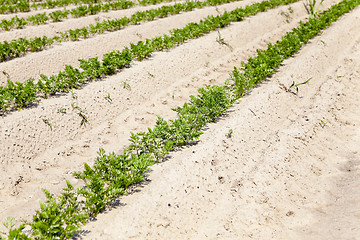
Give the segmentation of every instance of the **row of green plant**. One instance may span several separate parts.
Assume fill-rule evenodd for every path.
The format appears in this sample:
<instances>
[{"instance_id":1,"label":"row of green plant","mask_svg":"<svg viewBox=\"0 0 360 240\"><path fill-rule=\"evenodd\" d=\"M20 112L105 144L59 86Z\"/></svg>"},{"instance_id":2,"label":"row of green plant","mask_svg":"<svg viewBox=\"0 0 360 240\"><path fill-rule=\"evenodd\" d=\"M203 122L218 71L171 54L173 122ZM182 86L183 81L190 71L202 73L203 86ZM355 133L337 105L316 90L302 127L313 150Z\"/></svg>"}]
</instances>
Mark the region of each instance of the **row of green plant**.
<instances>
[{"instance_id":1,"label":"row of green plant","mask_svg":"<svg viewBox=\"0 0 360 240\"><path fill-rule=\"evenodd\" d=\"M32 10L45 9L50 9L58 7L62 7L70 5L89 4L95 4L103 2L109 2L113 0L56 0L36 1L32 2L27 0L18 0L10 1L12 0L7 0L7 1L0 5L0 14L4 14L20 12L28 12Z\"/></svg>"},{"instance_id":2,"label":"row of green plant","mask_svg":"<svg viewBox=\"0 0 360 240\"><path fill-rule=\"evenodd\" d=\"M344 0L321 14L316 18L312 18L306 23L300 22L299 26L286 34L282 39L274 44L268 44L267 50L257 50L257 57L249 58L247 62L243 62L240 70L235 68L224 86L209 86L204 89L199 89L199 96L191 96L190 102L173 110L177 111L177 119L167 121L159 116L154 128L145 132L131 133L130 144L120 156L114 153L106 154L103 148L99 150L97 159L92 167L85 163L84 171L75 173L75 177L83 180L86 186L76 189L67 181L67 186L60 195L56 197L44 189L47 199L45 203L40 202L40 208L33 217L32 221L26 222L16 229L11 219L4 224L9 228L8 239L67 239L80 230L80 226L85 223L87 217L94 217L100 212L119 195L126 193L126 188L136 182L144 180L144 173L148 171L151 165L164 159L170 151L195 141L202 134L201 130L207 123L215 121L220 116L239 98L264 79L270 76L280 65L282 61L296 53L302 46L345 13L351 10L360 4L360 0ZM31 230L27 235L23 231L26 225L30 226Z\"/></svg>"},{"instance_id":3,"label":"row of green plant","mask_svg":"<svg viewBox=\"0 0 360 240\"><path fill-rule=\"evenodd\" d=\"M28 25L36 25L47 24L50 20L53 22L58 22L69 17L70 14L74 18L78 18L89 15L94 15L100 12L107 12L110 10L116 10L127 9L135 5L135 3L131 1L120 0L120 1L104 3L86 5L82 5L72 9L73 10L66 10L68 9L54 11L48 14L44 12L45 13L40 13L24 18L16 16L8 20L5 19L0 21L0 28L6 31L13 29L20 29Z\"/></svg>"},{"instance_id":4,"label":"row of green plant","mask_svg":"<svg viewBox=\"0 0 360 240\"><path fill-rule=\"evenodd\" d=\"M182 11L190 11L195 8L199 8L211 5L218 5L238 0L209 0L205 2L191 2L180 4L176 4L172 6L164 6L157 9L153 9L145 11L139 11L133 14L130 18L126 17L120 18L121 19L108 20L86 27L66 31L57 36L51 38L43 37L38 37L30 39L22 38L8 42L6 41L0 44L0 60L3 61L18 57L28 51L33 51L33 52L42 50L46 47L51 45L55 42L60 42L70 40L78 40L81 38L87 38L91 35L100 34L106 31L116 31L130 24L137 24L143 21L149 21L153 20L157 17L161 18L166 17L169 15L177 14Z\"/></svg>"},{"instance_id":5,"label":"row of green plant","mask_svg":"<svg viewBox=\"0 0 360 240\"><path fill-rule=\"evenodd\" d=\"M0 5L14 5L20 2L20 0L0 0ZM41 2L44 0L39 0L35 1L29 0L29 2Z\"/></svg>"},{"instance_id":6,"label":"row of green plant","mask_svg":"<svg viewBox=\"0 0 360 240\"><path fill-rule=\"evenodd\" d=\"M34 25L46 24L50 20L53 22L58 22L63 19L68 18L69 14L73 17L76 18L82 17L88 15L94 15L100 12L107 12L110 10L116 10L127 9L135 5L135 3L131 1L125 1L121 0L121 1L107 3L103 3L87 5L82 5L71 10L59 10L52 12L48 14L44 13L39 13L35 15L24 18L19 18L17 15L9 20L2 20L0 23L0 28L6 31L8 31L15 28L20 29L27 25L33 24Z\"/></svg>"},{"instance_id":7,"label":"row of green plant","mask_svg":"<svg viewBox=\"0 0 360 240\"><path fill-rule=\"evenodd\" d=\"M130 18L124 17L120 19L108 20L92 25L92 24L87 27L77 29L73 29L63 32L58 36L50 38L45 36L41 37L37 37L29 39L25 38L21 38L7 42L0 43L0 58L1 62L18 57L29 51L35 52L40 51L56 42L60 42L70 40L78 40L81 38L87 38L91 35L101 34L107 31L116 31L130 24L137 24L142 21L152 20L156 17L165 17L171 14L175 14L181 11L189 11L197 7L206 5L200 2L189 2L184 4L176 4L173 6L164 6L158 9L154 9L146 11L139 11L133 14ZM230 1L228 0L217 0L218 4ZM20 21L24 21L23 20L16 18Z\"/></svg>"},{"instance_id":8,"label":"row of green plant","mask_svg":"<svg viewBox=\"0 0 360 240\"><path fill-rule=\"evenodd\" d=\"M67 1L59 1L59 3L67 4L67 3L71 4L88 3L101 2L98 0L94 1L94 0L85 0L81 1L71 1L73 2ZM0 4L3 5L15 5L21 2L23 0L0 0ZM27 0L30 4L33 3L43 3L49 0Z\"/></svg>"},{"instance_id":9,"label":"row of green plant","mask_svg":"<svg viewBox=\"0 0 360 240\"><path fill-rule=\"evenodd\" d=\"M19 12L29 12L30 10L30 4L28 1L24 0L19 0L21 1L18 1L14 4L9 5L5 4L1 4L0 7L0 14L12 13Z\"/></svg>"},{"instance_id":10,"label":"row of green plant","mask_svg":"<svg viewBox=\"0 0 360 240\"><path fill-rule=\"evenodd\" d=\"M151 5L152 5L164 2L171 2L174 0L137 0L138 4L142 6Z\"/></svg>"},{"instance_id":11,"label":"row of green plant","mask_svg":"<svg viewBox=\"0 0 360 240\"><path fill-rule=\"evenodd\" d=\"M94 15L100 12L107 12L110 10L116 10L127 9L134 6L135 2L122 0L120 1L113 2L85 5L80 6L70 10L60 10L49 13L39 13L25 18L21 18L17 16L14 17L9 20L5 19L0 21L0 28L6 31L13 29L20 29L28 25L36 25L47 24L50 20L53 22L58 22L66 18L70 15L74 18L78 18L89 15ZM165 7L147 11L139 12L133 15L135 17L130 17L131 23L136 24L142 21L148 21L153 20L157 17L162 18L170 15L177 14L181 11L190 11L196 8L201 8L207 6L213 6L240 0L228 0L224 1L214 0L209 0L205 2L189 2L186 4L176 4L175 6ZM158 0L154 4L165 0ZM106 31L112 31L111 28ZM87 26L87 30L91 29ZM145 4L142 1L141 4ZM146 3L150 4L151 2Z\"/></svg>"},{"instance_id":12,"label":"row of green plant","mask_svg":"<svg viewBox=\"0 0 360 240\"><path fill-rule=\"evenodd\" d=\"M81 28L68 30L59 34L51 38L43 37L38 37L29 39L25 38L16 39L9 42L6 41L0 44L0 61L6 61L21 56L27 52L32 51L40 51L57 42L69 41L70 40L75 41L83 38L85 39L91 36L104 33L106 31L116 31L122 29L130 24L137 24L144 21L151 21L157 18L162 18L182 12L191 11L196 8L201 8L207 6L214 6L239 0L208 0L204 2L190 2L168 6L164 6L157 9L153 9L145 11L139 11L131 15L131 17L123 17L119 19L107 20Z\"/></svg>"},{"instance_id":13,"label":"row of green plant","mask_svg":"<svg viewBox=\"0 0 360 240\"><path fill-rule=\"evenodd\" d=\"M115 5L107 4L105 2L111 3L114 0L53 0L39 1L35 1L31 4L28 0L16 0L16 4L0 4L0 14L6 14L20 12L28 12L32 10L45 9L50 9L58 7L62 7L75 4L73 5L88 4L90 7L91 11L98 11L98 4L103 4L103 10L101 11L105 11L120 9L115 7ZM138 2L132 1L134 4L138 4L142 6L156 4L164 2L171 2L175 0L138 0ZM62 10L63 16L65 16L65 14ZM57 15L61 13L57 11ZM83 8L87 5L82 5Z\"/></svg>"},{"instance_id":14,"label":"row of green plant","mask_svg":"<svg viewBox=\"0 0 360 240\"><path fill-rule=\"evenodd\" d=\"M80 60L80 68L75 68L71 66L66 66L64 70L59 72L59 74L48 77L43 75L36 81L30 78L23 83L13 83L9 78L6 86L0 86L0 113L5 113L11 109L20 109L25 107L33 101L37 101L42 96L46 98L50 95L54 95L60 92L66 92L73 88L78 88L85 83L104 76L113 74L117 71L127 66L134 60L142 60L148 57L155 51L161 51L169 49L189 39L197 38L217 28L223 28L231 22L242 21L244 18L277 6L294 2L298 0L271 0L258 3L231 11L215 17L209 16L197 23L190 23L181 29L173 29L170 34L144 41L140 41L136 44L131 43L130 47L126 47L121 51L113 51L104 55L103 60L99 62L98 58L92 58L88 60ZM54 39L42 38L42 42L50 42Z\"/></svg>"},{"instance_id":15,"label":"row of green plant","mask_svg":"<svg viewBox=\"0 0 360 240\"><path fill-rule=\"evenodd\" d=\"M72 4L78 5L79 4L94 4L102 2L108 2L113 0L70 0L72 1L64 0L57 1L41 0L28 0L29 4L32 3L40 3L44 4L40 6L47 8L54 6L59 6L61 7L66 6ZM158 3L164 2L164 0L141 0L137 0L138 4L141 5L157 4ZM0 5L15 5L21 2L23 0L0 0ZM35 7L33 8L39 7L36 5L30 5L30 7ZM165 0L166 1L173 1L171 0Z\"/></svg>"},{"instance_id":16,"label":"row of green plant","mask_svg":"<svg viewBox=\"0 0 360 240\"><path fill-rule=\"evenodd\" d=\"M0 0L0 5L13 5L18 3L20 1L18 0Z\"/></svg>"}]
</instances>

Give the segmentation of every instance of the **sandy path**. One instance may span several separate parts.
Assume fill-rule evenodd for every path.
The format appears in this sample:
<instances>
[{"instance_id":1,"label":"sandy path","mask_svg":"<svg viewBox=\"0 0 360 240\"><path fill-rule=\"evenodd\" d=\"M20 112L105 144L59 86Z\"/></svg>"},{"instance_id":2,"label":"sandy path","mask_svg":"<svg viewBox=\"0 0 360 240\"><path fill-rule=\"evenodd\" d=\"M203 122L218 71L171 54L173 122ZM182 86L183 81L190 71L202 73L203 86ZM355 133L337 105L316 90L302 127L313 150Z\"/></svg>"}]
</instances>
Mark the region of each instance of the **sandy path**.
<instances>
[{"instance_id":1,"label":"sandy path","mask_svg":"<svg viewBox=\"0 0 360 240\"><path fill-rule=\"evenodd\" d=\"M98 217L96 221L85 226L87 233L83 239L359 239L360 187L359 172L360 156L360 98L359 94L360 60L360 28L359 23L360 7L344 17L305 47L293 58L285 62L276 74L231 109L228 116L221 119L215 124L211 124L196 146L184 149L172 155L170 160L154 167L148 177L148 181L129 195L120 199L122 206ZM293 81L300 82L312 77L311 82L301 87L298 96L283 90L281 83L288 87ZM231 139L225 136L231 128L233 132ZM319 119L327 121L323 128Z\"/></svg>"},{"instance_id":2,"label":"sandy path","mask_svg":"<svg viewBox=\"0 0 360 240\"><path fill-rule=\"evenodd\" d=\"M14 112L1 120L2 133L1 160L1 171L7 174L1 175L2 189L1 204L4 210L0 214L3 218L10 215L25 216L34 212L31 210L38 207L38 199L43 197L41 187L57 191L66 178L71 178L71 171L82 169L82 163L92 161L99 147L103 147L108 151L119 151L127 142L129 132L147 128L155 123L156 115L160 115L166 118L175 116L169 108L181 105L186 100L190 94L196 94L196 90L206 84L223 83L233 66L237 66L259 47L265 47L267 41L276 41L287 31L294 27L300 19L304 18L306 14L300 2L291 6L294 10L293 21L287 24L281 11L287 11L288 6L264 13L243 22L234 24L221 31L222 37L228 41L235 49L232 53L228 47L220 45L216 42L218 32L210 34L200 39L194 40L169 52L155 54L151 60L136 64L132 67L102 82L93 83L80 91L75 91L78 99L74 99L69 95L42 101L37 108ZM85 110L90 123L86 128L80 126L80 118L70 106L74 103ZM48 119L53 126L52 132L42 119ZM113 100L112 104L108 103L105 98L108 92ZM56 111L60 108L67 108L67 114L61 114ZM124 81L131 85L131 91L123 88ZM27 211L19 211L20 206L27 206ZM268 21L269 14L274 21ZM252 33L244 36L244 32Z\"/></svg>"}]
</instances>

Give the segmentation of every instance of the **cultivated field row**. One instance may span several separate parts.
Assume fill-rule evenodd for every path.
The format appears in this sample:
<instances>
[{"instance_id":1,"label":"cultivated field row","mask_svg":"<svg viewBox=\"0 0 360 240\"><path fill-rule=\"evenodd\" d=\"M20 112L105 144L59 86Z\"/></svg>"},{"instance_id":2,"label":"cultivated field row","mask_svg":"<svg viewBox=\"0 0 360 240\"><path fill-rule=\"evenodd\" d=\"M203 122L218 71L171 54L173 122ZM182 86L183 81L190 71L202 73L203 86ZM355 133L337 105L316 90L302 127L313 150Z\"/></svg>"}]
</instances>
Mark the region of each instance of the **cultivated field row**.
<instances>
[{"instance_id":1,"label":"cultivated field row","mask_svg":"<svg viewBox=\"0 0 360 240\"><path fill-rule=\"evenodd\" d=\"M3 183L0 204L5 211L0 213L0 217L12 216L29 218L37 207L39 198L43 198L41 188L46 188L56 193L64 186L64 179L69 179L76 187L82 184L70 176L73 172L82 168L83 161L91 165L98 148L102 147L107 151L121 152L123 147L127 145L130 131L138 132L154 125L157 114L166 118L174 118L176 114L170 108L182 105L191 94L196 94L196 90L208 84L222 84L234 66L240 66L241 62L254 55L256 49L267 47L265 43L278 41L287 31L298 25L299 20L307 21L308 15L301 1L259 14L199 38L188 42L167 52L154 53L150 59L132 63L130 67L117 74L87 85L83 89L41 100L39 104L32 108L12 112L1 119L2 138L1 157L3 175L1 183ZM110 50L121 49L131 43L168 33L172 28L179 28L190 22L197 21L210 14L216 15L240 6L251 4L250 0L197 10L149 23L129 27L119 32L110 33L82 41L64 43L42 52L26 54L24 57L0 64L1 68L15 80L17 72L19 82L31 77L37 78L40 74L50 75L62 70L66 64L78 67L77 58L100 57ZM325 9L337 1L323 3ZM17 66L25 70L10 72Z\"/></svg>"},{"instance_id":2,"label":"cultivated field row","mask_svg":"<svg viewBox=\"0 0 360 240\"><path fill-rule=\"evenodd\" d=\"M76 67L80 64L78 59L86 59L94 57L101 57L105 54L113 50L121 50L126 46L139 41L169 33L170 29L180 28L191 22L197 22L209 15L215 16L219 14L216 10L224 12L225 10L230 11L238 7L242 7L257 1L245 1L243 2L237 2L226 4L220 6L207 8L172 16L153 22L144 23L137 26L131 26L119 31L103 34L96 36L85 41L73 42L66 42L42 52L28 54L25 58L18 59L8 62L0 63L1 68L10 75L12 81L16 81L23 82L30 78L39 78L40 74L50 75L55 74L64 69L65 65L70 65ZM74 28L81 28L90 24L85 21L77 21L83 25L78 26L68 22L67 28L47 31L43 28L40 36L54 37L56 31L62 32ZM39 36L38 32L33 35L20 36L23 37L33 38ZM21 68L27 70L25 75L14 69ZM4 74L1 78L3 84L6 82L7 78ZM44 65L40 66L36 63L40 60L44 60ZM97 46L103 42L101 49L92 47ZM39 26L36 28L42 28L47 26ZM49 34L43 34L49 31Z\"/></svg>"}]
</instances>

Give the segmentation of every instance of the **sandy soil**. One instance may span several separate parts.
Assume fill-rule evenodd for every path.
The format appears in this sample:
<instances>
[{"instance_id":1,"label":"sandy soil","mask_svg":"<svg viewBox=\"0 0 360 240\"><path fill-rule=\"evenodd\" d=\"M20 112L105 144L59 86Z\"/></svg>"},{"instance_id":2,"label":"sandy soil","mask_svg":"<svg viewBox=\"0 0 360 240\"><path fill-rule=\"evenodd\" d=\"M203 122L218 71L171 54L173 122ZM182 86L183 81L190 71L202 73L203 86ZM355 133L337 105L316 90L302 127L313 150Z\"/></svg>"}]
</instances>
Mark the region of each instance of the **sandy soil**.
<instances>
[{"instance_id":1,"label":"sandy soil","mask_svg":"<svg viewBox=\"0 0 360 240\"><path fill-rule=\"evenodd\" d=\"M295 56L285 62L278 72L250 93L229 110L228 114L209 126L196 145L172 153L168 161L155 165L147 177L148 181L135 188L132 193L120 199L121 206L98 216L97 220L86 225L80 238L87 239L326 239L360 239L360 206L359 202L360 124L360 85L358 80L360 76L360 8L357 8L310 42ZM290 13L288 5L258 15L220 30L222 36L235 50L216 43L218 33L214 32L164 53L156 53L151 59L134 64L128 69L101 81L88 84L85 88L66 95L41 101L37 107L12 113L0 119L0 165L0 219L10 216L29 218L38 206L38 200L44 198L40 190L45 187L56 193L63 187L64 179L70 179L75 186L81 184L71 177L72 172L82 169L83 162L93 163L99 146L118 153L126 144L130 131L139 131L153 126L157 114L172 119L174 114L170 109L183 103L200 87L210 84L222 84L234 66L254 54L256 48L265 48L267 42L274 42L308 16L302 2L290 5L293 11L288 19L283 13ZM165 33L174 27L179 27L210 14L216 14L215 8L208 8L140 25L80 42L62 44L43 52L27 55L23 58L0 64L0 69L9 71L17 66L31 70L19 72L19 79L24 79L46 71L60 71L63 65L75 63L77 58L85 58L108 51L107 45L118 49L130 42ZM85 110L90 123L85 127L80 127L80 119L70 105L75 104ZM302 82L312 77L308 84L300 86L298 96L285 90L293 81ZM249 4L251 0L217 7L222 11ZM42 119L48 119L53 127L52 132ZM57 113L58 108L67 108L66 114ZM110 104L104 97L109 93L113 100ZM326 1L323 8L337 1ZM230 138L226 136L230 129L234 132ZM124 88L124 81L132 87Z\"/></svg>"}]
</instances>

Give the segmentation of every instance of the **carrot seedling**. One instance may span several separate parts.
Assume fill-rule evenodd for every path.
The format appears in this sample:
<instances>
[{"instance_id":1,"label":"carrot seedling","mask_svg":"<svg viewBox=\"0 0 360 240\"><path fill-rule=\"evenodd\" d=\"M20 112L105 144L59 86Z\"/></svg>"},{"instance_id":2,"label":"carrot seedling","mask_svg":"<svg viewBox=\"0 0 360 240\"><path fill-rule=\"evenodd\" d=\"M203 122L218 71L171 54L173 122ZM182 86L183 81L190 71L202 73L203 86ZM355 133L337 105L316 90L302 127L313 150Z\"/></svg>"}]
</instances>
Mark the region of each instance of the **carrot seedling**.
<instances>
[{"instance_id":1,"label":"carrot seedling","mask_svg":"<svg viewBox=\"0 0 360 240\"><path fill-rule=\"evenodd\" d=\"M323 129L327 124L328 122L323 121L325 120L319 119L318 120L320 121L320 125Z\"/></svg>"},{"instance_id":2,"label":"carrot seedling","mask_svg":"<svg viewBox=\"0 0 360 240\"><path fill-rule=\"evenodd\" d=\"M110 104L112 101L112 97L111 99L109 92L105 98Z\"/></svg>"},{"instance_id":3,"label":"carrot seedling","mask_svg":"<svg viewBox=\"0 0 360 240\"><path fill-rule=\"evenodd\" d=\"M226 46L229 47L230 50L233 51L233 48L229 43L225 42L225 41L222 37L220 31L218 31L218 38L216 40L218 43Z\"/></svg>"},{"instance_id":4,"label":"carrot seedling","mask_svg":"<svg viewBox=\"0 0 360 240\"><path fill-rule=\"evenodd\" d=\"M155 77L154 74L150 73L149 71L148 74L148 75L153 78Z\"/></svg>"},{"instance_id":5,"label":"carrot seedling","mask_svg":"<svg viewBox=\"0 0 360 240\"><path fill-rule=\"evenodd\" d=\"M50 128L52 132L52 124L50 123L48 119L43 119L43 122L50 127Z\"/></svg>"},{"instance_id":6,"label":"carrot seedling","mask_svg":"<svg viewBox=\"0 0 360 240\"><path fill-rule=\"evenodd\" d=\"M86 116L81 112L78 113L79 115L82 119L80 125L80 126L84 125L85 127L88 122L88 120Z\"/></svg>"},{"instance_id":7,"label":"carrot seedling","mask_svg":"<svg viewBox=\"0 0 360 240\"><path fill-rule=\"evenodd\" d=\"M58 113L66 113L66 108L59 108L58 111Z\"/></svg>"},{"instance_id":8,"label":"carrot seedling","mask_svg":"<svg viewBox=\"0 0 360 240\"><path fill-rule=\"evenodd\" d=\"M126 82L123 83L123 88L129 90L131 90L131 88L130 84L129 84Z\"/></svg>"},{"instance_id":9,"label":"carrot seedling","mask_svg":"<svg viewBox=\"0 0 360 240\"><path fill-rule=\"evenodd\" d=\"M231 138L233 133L233 131L231 128L225 136L228 138Z\"/></svg>"},{"instance_id":10,"label":"carrot seedling","mask_svg":"<svg viewBox=\"0 0 360 240\"><path fill-rule=\"evenodd\" d=\"M297 95L299 90L298 87L298 86L303 85L308 83L312 78L310 78L306 81L301 83L296 84L294 80L292 84L289 88L289 92L291 88L295 88L296 90L296 95Z\"/></svg>"}]
</instances>

